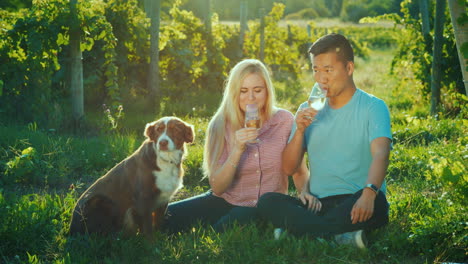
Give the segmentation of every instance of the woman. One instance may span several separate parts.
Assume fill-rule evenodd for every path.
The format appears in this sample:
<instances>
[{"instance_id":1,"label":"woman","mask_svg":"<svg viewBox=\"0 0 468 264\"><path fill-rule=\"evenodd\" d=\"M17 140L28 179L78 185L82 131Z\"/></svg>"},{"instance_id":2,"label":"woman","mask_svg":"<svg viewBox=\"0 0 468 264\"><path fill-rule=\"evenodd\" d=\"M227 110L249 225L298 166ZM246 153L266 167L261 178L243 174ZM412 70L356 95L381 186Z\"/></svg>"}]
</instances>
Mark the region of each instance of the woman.
<instances>
[{"instance_id":1,"label":"woman","mask_svg":"<svg viewBox=\"0 0 468 264\"><path fill-rule=\"evenodd\" d=\"M286 194L288 190L288 180L287 175L281 171L281 155L289 137L294 119L292 114L285 110L275 107L275 98L274 89L267 69L262 62L254 59L246 59L237 64L231 71L226 84L222 102L220 106L210 122L207 130L204 153L204 168L205 174L209 179L211 190L201 195L169 204L167 214L166 229L170 232L176 232L186 230L198 222L211 225L217 231L222 231L232 223L246 224L256 218L256 206L258 198L263 194L269 192L277 192ZM260 129L244 127L246 104L256 104L259 110L260 122ZM308 174L304 163L295 175L294 179L295 185L301 189L308 180Z\"/></svg>"}]
</instances>

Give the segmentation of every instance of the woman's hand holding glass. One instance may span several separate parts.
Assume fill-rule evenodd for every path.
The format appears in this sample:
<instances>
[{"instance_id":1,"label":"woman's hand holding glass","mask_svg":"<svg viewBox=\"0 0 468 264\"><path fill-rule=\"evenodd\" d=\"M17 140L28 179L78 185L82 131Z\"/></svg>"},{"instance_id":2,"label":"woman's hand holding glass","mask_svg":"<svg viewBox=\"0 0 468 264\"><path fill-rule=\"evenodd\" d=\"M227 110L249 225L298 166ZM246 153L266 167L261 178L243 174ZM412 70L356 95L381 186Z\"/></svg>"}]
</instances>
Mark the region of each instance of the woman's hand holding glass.
<instances>
[{"instance_id":1,"label":"woman's hand holding glass","mask_svg":"<svg viewBox=\"0 0 468 264\"><path fill-rule=\"evenodd\" d=\"M242 150L245 150L246 144L250 143L255 142L258 136L258 129L254 128L249 128L245 127L247 128L242 128L236 131L235 134L235 147L237 147Z\"/></svg>"},{"instance_id":2,"label":"woman's hand holding glass","mask_svg":"<svg viewBox=\"0 0 468 264\"><path fill-rule=\"evenodd\" d=\"M244 127L240 129L235 132L235 147L237 147L241 150L244 151L247 144L257 143L258 141L257 136L258 138L258 133L260 126L260 121L257 104L247 104L246 107Z\"/></svg>"}]
</instances>

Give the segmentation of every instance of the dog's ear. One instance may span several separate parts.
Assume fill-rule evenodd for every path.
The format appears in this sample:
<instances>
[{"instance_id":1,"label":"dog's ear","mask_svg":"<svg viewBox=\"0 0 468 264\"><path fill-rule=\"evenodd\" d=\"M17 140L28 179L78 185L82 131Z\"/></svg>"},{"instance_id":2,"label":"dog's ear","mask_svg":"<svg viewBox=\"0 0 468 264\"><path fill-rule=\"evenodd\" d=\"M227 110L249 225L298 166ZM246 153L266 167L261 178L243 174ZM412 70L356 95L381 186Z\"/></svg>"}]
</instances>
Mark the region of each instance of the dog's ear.
<instances>
[{"instance_id":1,"label":"dog's ear","mask_svg":"<svg viewBox=\"0 0 468 264\"><path fill-rule=\"evenodd\" d=\"M195 135L193 126L186 123L185 124L185 136L184 141L187 143L193 143L195 138Z\"/></svg>"},{"instance_id":2,"label":"dog's ear","mask_svg":"<svg viewBox=\"0 0 468 264\"><path fill-rule=\"evenodd\" d=\"M144 136L150 139L150 140L155 141L157 137L156 136L156 121L146 124L145 130L144 132Z\"/></svg>"}]
</instances>

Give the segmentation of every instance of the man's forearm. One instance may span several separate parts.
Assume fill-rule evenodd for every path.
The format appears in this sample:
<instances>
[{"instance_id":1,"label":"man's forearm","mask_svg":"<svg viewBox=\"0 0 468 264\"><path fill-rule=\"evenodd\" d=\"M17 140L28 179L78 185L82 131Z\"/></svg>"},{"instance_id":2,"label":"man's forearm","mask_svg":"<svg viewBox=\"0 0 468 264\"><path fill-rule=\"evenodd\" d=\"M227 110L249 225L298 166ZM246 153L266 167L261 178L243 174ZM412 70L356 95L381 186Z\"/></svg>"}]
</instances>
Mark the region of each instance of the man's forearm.
<instances>
[{"instance_id":1,"label":"man's forearm","mask_svg":"<svg viewBox=\"0 0 468 264\"><path fill-rule=\"evenodd\" d=\"M283 172L287 174L287 175L291 175L295 173L301 162L303 158L304 152L302 147L303 139L303 133L296 131L292 139L287 145L283 151L282 156L282 164Z\"/></svg>"},{"instance_id":2,"label":"man's forearm","mask_svg":"<svg viewBox=\"0 0 468 264\"><path fill-rule=\"evenodd\" d=\"M368 176L366 184L370 183L375 185L380 188L386 176L387 170L389 163L390 143L388 138L376 138L371 144L371 150L373 159L369 169Z\"/></svg>"},{"instance_id":3,"label":"man's forearm","mask_svg":"<svg viewBox=\"0 0 468 264\"><path fill-rule=\"evenodd\" d=\"M293 181L296 188L299 194L304 191L306 187L308 191L309 172L307 167L305 159L303 158L300 164L300 165L296 171L293 175Z\"/></svg>"},{"instance_id":4,"label":"man's forearm","mask_svg":"<svg viewBox=\"0 0 468 264\"><path fill-rule=\"evenodd\" d=\"M369 169L368 178L366 184L371 183L375 185L379 188L380 188L385 178L387 169L389 164L388 156L386 159L385 155L377 155L373 160L371 165Z\"/></svg>"}]
</instances>

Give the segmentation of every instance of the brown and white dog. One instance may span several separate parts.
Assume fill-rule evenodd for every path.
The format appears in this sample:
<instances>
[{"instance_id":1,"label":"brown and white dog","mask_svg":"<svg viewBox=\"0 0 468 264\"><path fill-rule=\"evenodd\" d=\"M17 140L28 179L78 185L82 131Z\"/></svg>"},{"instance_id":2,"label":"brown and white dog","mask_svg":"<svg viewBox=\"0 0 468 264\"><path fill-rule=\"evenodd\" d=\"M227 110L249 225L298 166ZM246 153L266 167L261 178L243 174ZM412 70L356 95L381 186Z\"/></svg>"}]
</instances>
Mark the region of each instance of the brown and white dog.
<instances>
[{"instance_id":1,"label":"brown and white dog","mask_svg":"<svg viewBox=\"0 0 468 264\"><path fill-rule=\"evenodd\" d=\"M175 117L165 117L146 125L144 134L147 138L139 148L130 156L118 164L89 187L78 200L73 212L70 227L70 234L82 234L95 233L106 234L123 231L125 235L136 234L138 230L148 237L153 231L161 226L168 203L171 198L182 186L184 172L181 164L185 155L185 143L192 143L194 139L193 126L186 123Z\"/></svg>"}]
</instances>

